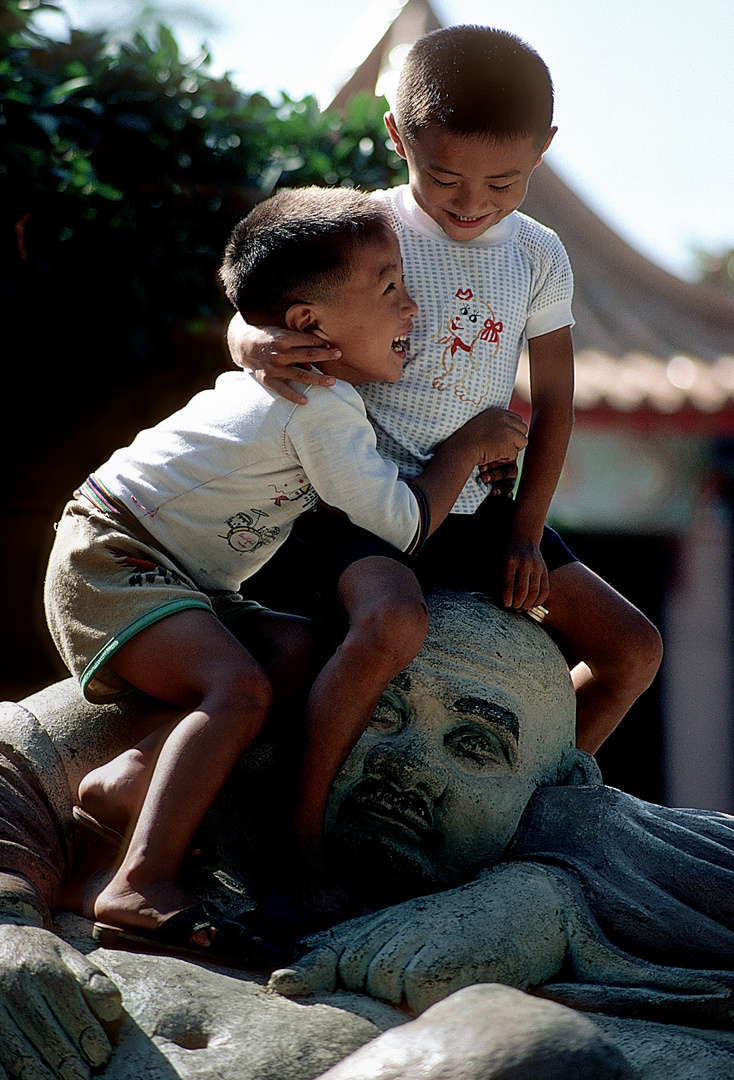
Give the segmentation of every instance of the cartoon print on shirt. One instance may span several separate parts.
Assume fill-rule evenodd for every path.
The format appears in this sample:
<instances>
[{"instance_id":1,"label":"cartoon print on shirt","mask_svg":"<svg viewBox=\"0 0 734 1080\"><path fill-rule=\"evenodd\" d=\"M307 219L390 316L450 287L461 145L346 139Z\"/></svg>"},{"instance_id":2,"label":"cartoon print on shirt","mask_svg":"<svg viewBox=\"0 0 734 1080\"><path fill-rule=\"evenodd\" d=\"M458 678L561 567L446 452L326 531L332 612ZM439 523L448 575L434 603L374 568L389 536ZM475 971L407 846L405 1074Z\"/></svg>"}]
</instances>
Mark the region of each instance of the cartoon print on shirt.
<instances>
[{"instance_id":1,"label":"cartoon print on shirt","mask_svg":"<svg viewBox=\"0 0 734 1080\"><path fill-rule=\"evenodd\" d=\"M275 493L271 500L278 508L285 502L294 502L301 499L306 499L303 509L310 509L316 502L318 497L311 484L303 474L298 474L293 481L281 480L279 485L272 484L268 485Z\"/></svg>"},{"instance_id":2,"label":"cartoon print on shirt","mask_svg":"<svg viewBox=\"0 0 734 1080\"><path fill-rule=\"evenodd\" d=\"M225 535L219 534L221 538L225 539L233 549L241 554L250 553L265 545L273 542L281 532L277 526L269 527L258 527L260 518L270 516L265 512L250 508L250 513L240 512L227 519L225 523L229 528L229 532Z\"/></svg>"},{"instance_id":3,"label":"cartoon print on shirt","mask_svg":"<svg viewBox=\"0 0 734 1080\"><path fill-rule=\"evenodd\" d=\"M491 379L489 363L498 353L503 323L497 320L491 306L475 297L471 288L460 288L455 292L456 302L445 324L446 329L432 339L435 343L445 345L441 360L441 369L432 381L432 386L439 391L453 389L454 394L461 400L480 405L488 393Z\"/></svg>"}]
</instances>

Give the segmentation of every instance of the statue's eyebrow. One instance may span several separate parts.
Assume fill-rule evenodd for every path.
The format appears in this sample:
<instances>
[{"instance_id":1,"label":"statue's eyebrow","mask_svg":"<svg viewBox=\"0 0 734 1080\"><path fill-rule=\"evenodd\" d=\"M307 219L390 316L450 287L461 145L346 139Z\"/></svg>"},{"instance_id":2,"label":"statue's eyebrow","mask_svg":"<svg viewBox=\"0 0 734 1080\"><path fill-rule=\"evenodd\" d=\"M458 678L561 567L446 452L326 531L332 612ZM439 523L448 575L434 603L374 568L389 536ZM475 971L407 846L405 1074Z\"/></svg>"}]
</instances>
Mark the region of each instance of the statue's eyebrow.
<instances>
[{"instance_id":1,"label":"statue's eyebrow","mask_svg":"<svg viewBox=\"0 0 734 1080\"><path fill-rule=\"evenodd\" d=\"M453 705L452 710L460 713L478 716L495 726L499 726L511 735L516 745L519 740L519 722L516 714L494 702L475 697L468 696L457 699Z\"/></svg>"}]
</instances>

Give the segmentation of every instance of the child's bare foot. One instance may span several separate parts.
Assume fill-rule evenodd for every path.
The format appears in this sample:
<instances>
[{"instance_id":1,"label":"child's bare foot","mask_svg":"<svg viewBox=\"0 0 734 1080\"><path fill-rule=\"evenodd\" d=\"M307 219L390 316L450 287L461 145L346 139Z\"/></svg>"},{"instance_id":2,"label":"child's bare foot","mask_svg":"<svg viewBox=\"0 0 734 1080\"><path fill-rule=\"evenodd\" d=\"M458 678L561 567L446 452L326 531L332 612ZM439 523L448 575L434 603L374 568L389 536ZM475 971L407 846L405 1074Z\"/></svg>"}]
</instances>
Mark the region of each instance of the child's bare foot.
<instances>
[{"instance_id":1,"label":"child's bare foot","mask_svg":"<svg viewBox=\"0 0 734 1080\"><path fill-rule=\"evenodd\" d=\"M143 803L149 780L149 773L144 767L139 752L134 748L119 755L111 761L87 774L79 784L79 800L83 810L102 824L115 830L124 836L128 836Z\"/></svg>"},{"instance_id":2,"label":"child's bare foot","mask_svg":"<svg viewBox=\"0 0 734 1080\"><path fill-rule=\"evenodd\" d=\"M198 897L174 883L166 882L146 887L138 891L121 875L117 873L98 896L94 904L94 916L98 922L122 929L155 931L170 917L199 904ZM206 930L200 930L191 935L188 943L206 948L212 944L212 934Z\"/></svg>"},{"instance_id":3,"label":"child's bare foot","mask_svg":"<svg viewBox=\"0 0 734 1080\"><path fill-rule=\"evenodd\" d=\"M211 912L198 898L170 883L164 883L139 892L128 885L122 875L117 875L100 894L94 906L95 922L92 936L103 948L126 949L187 958L204 959L221 965L272 971L292 960L292 948L265 940L257 931L238 921L224 918Z\"/></svg>"}]
</instances>

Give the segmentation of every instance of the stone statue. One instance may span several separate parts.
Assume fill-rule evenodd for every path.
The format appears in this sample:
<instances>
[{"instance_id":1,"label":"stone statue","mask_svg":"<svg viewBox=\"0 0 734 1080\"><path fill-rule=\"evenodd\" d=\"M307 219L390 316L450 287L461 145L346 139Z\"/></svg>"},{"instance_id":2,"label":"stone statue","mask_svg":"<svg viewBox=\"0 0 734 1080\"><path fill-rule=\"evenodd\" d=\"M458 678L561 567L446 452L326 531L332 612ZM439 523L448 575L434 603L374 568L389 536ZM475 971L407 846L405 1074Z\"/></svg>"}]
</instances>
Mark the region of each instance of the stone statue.
<instances>
[{"instance_id":1,"label":"stone statue","mask_svg":"<svg viewBox=\"0 0 734 1080\"><path fill-rule=\"evenodd\" d=\"M498 610L480 596L437 594L430 598L431 630L420 656L390 685L370 726L337 779L329 809L328 839L335 864L375 911L304 940L298 961L266 978L172 959L94 950L85 919L65 914L52 935L48 908L84 904L84 892L68 869L74 856L71 807L80 776L151 727L150 701L101 708L83 703L71 681L6 708L0 721L0 792L5 820L0 831L0 999L0 1062L12 1078L84 1076L109 1058L110 1021L116 1043L104 1079L219 1076L241 1080L342 1080L550 1076L642 1077L646 1080L702 1080L734 1076L734 819L721 814L656 808L603 786L593 759L573 746L573 694L564 660L546 634L527 618ZM275 738L258 746L233 777L210 815L209 828L218 848L208 898L229 911L254 905L260 882L252 877L253 853L267 851L275 781L267 773L285 760Z\"/></svg>"},{"instance_id":2,"label":"stone statue","mask_svg":"<svg viewBox=\"0 0 734 1080\"><path fill-rule=\"evenodd\" d=\"M500 981L516 987L539 986L557 999L592 1010L603 999L602 1010L677 1022L730 1024L734 1005L734 817L713 812L669 809L648 804L603 785L594 759L573 746L573 698L566 670L548 636L478 597L433 597L430 633L417 659L392 683L368 729L341 772L333 791L329 819L330 845L342 868L382 912L312 939L313 951L292 974L278 975L278 988L300 992L339 984L418 1011L471 981Z\"/></svg>"}]
</instances>

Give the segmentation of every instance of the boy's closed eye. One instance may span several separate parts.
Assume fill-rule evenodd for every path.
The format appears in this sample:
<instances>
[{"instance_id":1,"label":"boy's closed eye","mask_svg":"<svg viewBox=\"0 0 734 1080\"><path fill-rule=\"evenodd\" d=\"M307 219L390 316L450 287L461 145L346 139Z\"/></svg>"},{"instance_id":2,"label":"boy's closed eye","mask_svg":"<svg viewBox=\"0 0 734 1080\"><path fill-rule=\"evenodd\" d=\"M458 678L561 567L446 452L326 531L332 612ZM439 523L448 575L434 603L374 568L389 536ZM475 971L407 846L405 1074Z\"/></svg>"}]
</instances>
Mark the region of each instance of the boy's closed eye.
<instances>
[{"instance_id":1,"label":"boy's closed eye","mask_svg":"<svg viewBox=\"0 0 734 1080\"><path fill-rule=\"evenodd\" d=\"M443 181L436 177L429 174L430 179L439 187L446 188L456 186L457 181ZM509 190L513 186L513 182L508 183L503 185L488 184L489 188L492 192L501 193Z\"/></svg>"},{"instance_id":2,"label":"boy's closed eye","mask_svg":"<svg viewBox=\"0 0 734 1080\"><path fill-rule=\"evenodd\" d=\"M447 188L448 187L455 186L456 181L443 181L432 175L428 174L431 180L438 186Z\"/></svg>"}]
</instances>

